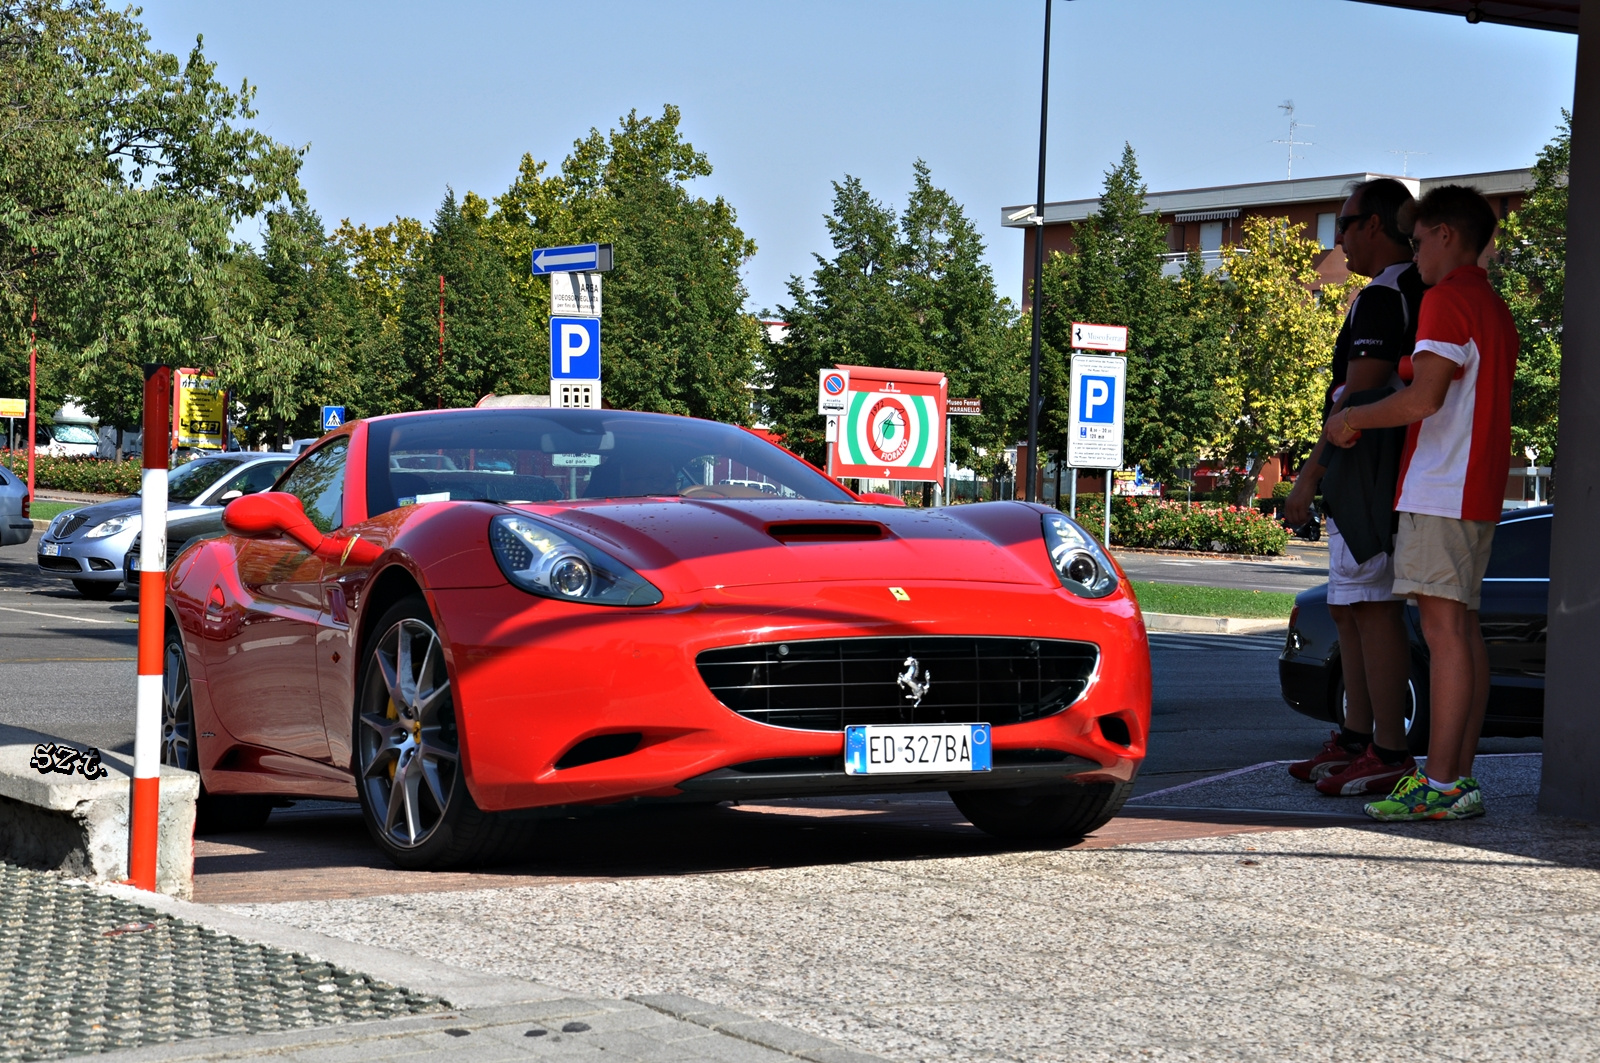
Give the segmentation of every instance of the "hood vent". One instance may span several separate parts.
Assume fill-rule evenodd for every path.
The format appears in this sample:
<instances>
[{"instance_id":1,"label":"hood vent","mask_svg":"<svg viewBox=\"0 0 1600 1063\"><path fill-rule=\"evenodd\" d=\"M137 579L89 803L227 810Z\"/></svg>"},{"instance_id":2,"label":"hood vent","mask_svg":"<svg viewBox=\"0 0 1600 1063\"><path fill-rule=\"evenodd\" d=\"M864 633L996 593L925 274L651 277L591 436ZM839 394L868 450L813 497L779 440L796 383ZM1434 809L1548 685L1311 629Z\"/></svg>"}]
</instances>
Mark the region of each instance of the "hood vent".
<instances>
[{"instance_id":1,"label":"hood vent","mask_svg":"<svg viewBox=\"0 0 1600 1063\"><path fill-rule=\"evenodd\" d=\"M871 521L791 521L768 524L766 530L773 538L785 543L858 542L879 540L887 537L889 533L884 525Z\"/></svg>"}]
</instances>

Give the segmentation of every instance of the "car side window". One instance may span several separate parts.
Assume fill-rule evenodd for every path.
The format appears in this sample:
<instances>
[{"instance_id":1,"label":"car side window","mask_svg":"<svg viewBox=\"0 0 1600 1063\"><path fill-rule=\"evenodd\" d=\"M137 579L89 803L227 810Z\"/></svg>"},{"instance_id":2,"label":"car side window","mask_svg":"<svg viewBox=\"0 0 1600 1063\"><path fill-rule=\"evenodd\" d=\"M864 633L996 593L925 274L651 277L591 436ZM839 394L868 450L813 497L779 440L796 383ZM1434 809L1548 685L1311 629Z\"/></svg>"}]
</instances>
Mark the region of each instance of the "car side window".
<instances>
[{"instance_id":1,"label":"car side window","mask_svg":"<svg viewBox=\"0 0 1600 1063\"><path fill-rule=\"evenodd\" d=\"M286 466L277 462L258 462L235 476L217 495L219 501L233 492L243 495L256 493L270 488Z\"/></svg>"},{"instance_id":2,"label":"car side window","mask_svg":"<svg viewBox=\"0 0 1600 1063\"><path fill-rule=\"evenodd\" d=\"M1551 518L1544 516L1504 522L1498 525L1492 542L1491 555L1484 578L1490 579L1523 579L1540 580L1549 578Z\"/></svg>"},{"instance_id":3,"label":"car side window","mask_svg":"<svg viewBox=\"0 0 1600 1063\"><path fill-rule=\"evenodd\" d=\"M329 533L342 524L342 502L343 484L349 437L340 437L305 456L289 475L279 489L299 498L309 519L323 533Z\"/></svg>"}]
</instances>

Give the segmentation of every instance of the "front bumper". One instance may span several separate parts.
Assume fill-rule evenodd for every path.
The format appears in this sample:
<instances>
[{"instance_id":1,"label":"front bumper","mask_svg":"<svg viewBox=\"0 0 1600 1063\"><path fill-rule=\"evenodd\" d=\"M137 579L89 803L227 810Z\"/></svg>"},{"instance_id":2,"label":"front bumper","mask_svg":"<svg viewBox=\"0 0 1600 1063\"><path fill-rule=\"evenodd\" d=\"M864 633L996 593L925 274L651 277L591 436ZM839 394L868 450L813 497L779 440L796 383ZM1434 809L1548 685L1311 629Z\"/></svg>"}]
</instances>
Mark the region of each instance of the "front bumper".
<instances>
[{"instance_id":1,"label":"front bumper","mask_svg":"<svg viewBox=\"0 0 1600 1063\"><path fill-rule=\"evenodd\" d=\"M841 582L711 590L692 603L642 610L605 609L534 598L511 587L434 591L433 600L447 644L469 787L480 808L498 810L694 794L745 797L1040 786L1131 779L1144 756L1149 729L1150 677L1147 639L1131 594L1090 603L1057 589L1009 584L953 583L905 584L910 602L896 602L884 585ZM770 726L740 716L714 698L696 668L696 655L707 649L769 642L899 636L971 635L1082 640L1100 647L1100 664L1087 690L1068 708L1043 718L993 728L995 771L925 776L847 776L842 771L843 733ZM556 765L579 742L605 735L638 736L627 753L562 769ZM1126 730L1100 725L1101 716L1115 716Z\"/></svg>"},{"instance_id":2,"label":"front bumper","mask_svg":"<svg viewBox=\"0 0 1600 1063\"><path fill-rule=\"evenodd\" d=\"M132 534L120 534L92 540L81 537L64 541L41 538L36 561L41 575L85 581L120 582L124 579L124 558ZM47 546L57 549L59 553L52 555L45 552Z\"/></svg>"}]
</instances>

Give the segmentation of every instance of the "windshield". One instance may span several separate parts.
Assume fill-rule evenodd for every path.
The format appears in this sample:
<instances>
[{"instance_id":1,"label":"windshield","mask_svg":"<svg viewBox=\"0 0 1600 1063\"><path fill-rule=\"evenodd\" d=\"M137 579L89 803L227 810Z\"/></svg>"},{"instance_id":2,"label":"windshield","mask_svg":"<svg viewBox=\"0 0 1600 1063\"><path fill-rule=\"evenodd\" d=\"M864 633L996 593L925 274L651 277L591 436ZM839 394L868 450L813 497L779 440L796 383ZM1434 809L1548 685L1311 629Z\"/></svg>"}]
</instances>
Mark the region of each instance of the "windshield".
<instances>
[{"instance_id":1,"label":"windshield","mask_svg":"<svg viewBox=\"0 0 1600 1063\"><path fill-rule=\"evenodd\" d=\"M238 468L238 463L230 459L217 457L196 459L170 472L168 484L168 502L190 503L219 480Z\"/></svg>"},{"instance_id":2,"label":"windshield","mask_svg":"<svg viewBox=\"0 0 1600 1063\"><path fill-rule=\"evenodd\" d=\"M373 515L416 502L469 499L520 502L671 496L733 500L800 498L844 502L852 496L796 457L734 426L674 416L603 410L484 409L417 416L370 423L368 439L368 512Z\"/></svg>"},{"instance_id":3,"label":"windshield","mask_svg":"<svg viewBox=\"0 0 1600 1063\"><path fill-rule=\"evenodd\" d=\"M56 442L67 444L80 444L93 445L97 444L97 434L93 429L83 425L71 424L58 424L51 427L51 438Z\"/></svg>"}]
</instances>

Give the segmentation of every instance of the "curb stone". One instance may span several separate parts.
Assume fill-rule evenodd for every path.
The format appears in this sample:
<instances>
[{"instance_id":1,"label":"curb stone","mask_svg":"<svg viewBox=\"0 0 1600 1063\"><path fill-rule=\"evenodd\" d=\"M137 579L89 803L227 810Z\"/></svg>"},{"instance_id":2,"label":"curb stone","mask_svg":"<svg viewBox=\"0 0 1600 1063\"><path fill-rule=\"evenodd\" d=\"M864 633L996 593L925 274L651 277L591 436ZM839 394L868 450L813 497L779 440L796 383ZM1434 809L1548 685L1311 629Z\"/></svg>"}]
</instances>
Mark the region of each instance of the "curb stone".
<instances>
[{"instance_id":1,"label":"curb stone","mask_svg":"<svg viewBox=\"0 0 1600 1063\"><path fill-rule=\"evenodd\" d=\"M653 1015L705 1030L704 1054L683 1055L701 1039L668 1038L676 1047L670 1058L775 1060L786 1057L816 1063L882 1063L882 1059L797 1030L677 994L638 995L620 1001L579 997L556 988L517 977L480 972L371 945L359 944L212 906L144 892L126 886L97 884L94 888L243 940L303 954L421 994L440 998L457 1010L450 1028L483 1028L601 1016L588 1019L597 1031L595 1041L613 1041L607 1058L629 1059L622 1042L640 1037L629 1028L642 1025L638 1015ZM298 1058L321 1058L321 1050L399 1037L434 1038L444 1026L437 1015L260 1035L232 1036L150 1046L97 1056L96 1063L144 1063L148 1061L240 1059L281 1054Z\"/></svg>"},{"instance_id":2,"label":"curb stone","mask_svg":"<svg viewBox=\"0 0 1600 1063\"><path fill-rule=\"evenodd\" d=\"M1287 632L1288 618L1247 618L1196 616L1147 612L1143 614L1146 630L1150 632L1163 633L1254 634L1274 634Z\"/></svg>"},{"instance_id":3,"label":"curb stone","mask_svg":"<svg viewBox=\"0 0 1600 1063\"><path fill-rule=\"evenodd\" d=\"M646 994L629 996L628 1000L679 1020L719 1032L814 1063L878 1063L882 1057L860 1052L816 1036L677 994Z\"/></svg>"}]
</instances>

